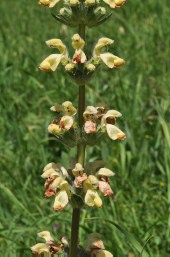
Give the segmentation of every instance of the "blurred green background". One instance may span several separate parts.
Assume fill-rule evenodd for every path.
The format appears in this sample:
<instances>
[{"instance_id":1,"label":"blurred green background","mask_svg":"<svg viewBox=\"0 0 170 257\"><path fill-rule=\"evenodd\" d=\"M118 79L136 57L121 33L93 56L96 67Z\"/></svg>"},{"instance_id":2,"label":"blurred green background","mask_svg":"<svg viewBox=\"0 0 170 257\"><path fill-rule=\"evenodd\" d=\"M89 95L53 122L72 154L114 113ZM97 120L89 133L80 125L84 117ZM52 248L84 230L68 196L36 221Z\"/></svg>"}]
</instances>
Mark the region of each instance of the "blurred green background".
<instances>
[{"instance_id":1,"label":"blurred green background","mask_svg":"<svg viewBox=\"0 0 170 257\"><path fill-rule=\"evenodd\" d=\"M109 51L125 59L127 64L120 69L109 70L103 66L97 71L93 78L87 86L87 105L95 105L102 102L122 113L123 117L118 121L121 129L127 133L127 139L122 142L112 142L107 139L94 148L88 148L87 160L104 159L107 163L107 167L112 169L117 174L112 180L112 187L115 193L115 199L105 199L102 210L86 208L82 210L80 234L80 243L83 244L88 234L94 231L101 233L107 249L113 252L114 257L135 257L139 255L118 230L106 221L111 220L124 227L143 245L148 238L153 235L146 248L152 257L168 257L170 253L170 219L169 215L170 193L170 76L168 70L170 63L170 10L168 0L157 1L153 0L142 1L138 0L129 0L124 6L113 11L113 15L106 23L95 29L87 29L87 42L90 50L101 36L106 36L116 41ZM38 241L36 236L37 232L44 230L50 230L56 238L63 234L70 234L71 208L67 207L63 212L55 213L52 209L53 199L44 199L44 181L40 176L44 166L49 162L60 162L67 167L70 162L74 161L75 149L69 149L57 142L53 138L48 136L47 127L53 116L48 109L54 104L69 100L77 106L77 95L78 89L61 68L54 73L44 73L37 68L40 62L52 52L46 47L45 40L52 38L60 38L69 46L71 36L78 30L68 28L53 19L48 8L37 5L37 1L17 0L1 1L0 16L0 113L0 170L1 174L0 191L0 256L7 257L27 257L32 256L29 248ZM90 219L97 216L100 220ZM56 231L56 224L60 226Z\"/></svg>"}]
</instances>

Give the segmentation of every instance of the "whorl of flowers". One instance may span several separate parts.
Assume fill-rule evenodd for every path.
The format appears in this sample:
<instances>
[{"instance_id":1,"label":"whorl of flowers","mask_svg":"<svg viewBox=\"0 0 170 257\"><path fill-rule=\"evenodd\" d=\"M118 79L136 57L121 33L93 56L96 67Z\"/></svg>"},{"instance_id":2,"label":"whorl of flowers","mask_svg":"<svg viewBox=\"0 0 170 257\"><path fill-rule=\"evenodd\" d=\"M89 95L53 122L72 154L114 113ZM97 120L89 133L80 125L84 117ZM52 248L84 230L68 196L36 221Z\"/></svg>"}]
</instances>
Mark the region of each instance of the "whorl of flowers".
<instances>
[{"instance_id":1,"label":"whorl of flowers","mask_svg":"<svg viewBox=\"0 0 170 257\"><path fill-rule=\"evenodd\" d=\"M69 200L72 205L72 200L76 195L80 199L83 204L90 206L94 206L100 208L102 207L102 201L99 195L98 191L100 191L105 197L114 195L110 185L110 177L114 175L112 171L104 167L105 163L101 161L89 162L83 169L81 163L76 163L74 168L68 170L58 163L50 163L45 166L41 177L45 179L45 196L48 197L54 196L55 198L54 202L53 207L55 211L59 211L63 209L69 202ZM77 207L79 204L77 202Z\"/></svg>"},{"instance_id":2,"label":"whorl of flowers","mask_svg":"<svg viewBox=\"0 0 170 257\"><path fill-rule=\"evenodd\" d=\"M109 5L110 8L118 8L122 6L126 1L127 0L102 0L108 5ZM60 2L60 0L40 0L39 3L40 5L45 6L51 8L53 8L56 4ZM85 3L86 5L91 6L95 5L96 3L100 4L101 2L100 0L96 1L92 0L86 0ZM69 1L65 1L69 4L74 6L80 4L80 1L76 0L67 0Z\"/></svg>"},{"instance_id":3,"label":"whorl of flowers","mask_svg":"<svg viewBox=\"0 0 170 257\"><path fill-rule=\"evenodd\" d=\"M58 49L59 53L50 55L40 64L39 68L42 70L47 72L56 70L60 64L64 66L66 71L75 79L78 80L83 81L88 79L99 65L99 64L104 63L108 67L112 69L117 68L124 65L125 61L120 57L116 56L109 52L103 52L103 49L113 43L113 40L104 37L99 39L97 43L94 48L91 58L88 59L83 50L85 42L78 34L74 34L72 38L72 47L76 50L72 58L70 58L66 45L59 39L51 39L45 42L49 47Z\"/></svg>"}]
</instances>

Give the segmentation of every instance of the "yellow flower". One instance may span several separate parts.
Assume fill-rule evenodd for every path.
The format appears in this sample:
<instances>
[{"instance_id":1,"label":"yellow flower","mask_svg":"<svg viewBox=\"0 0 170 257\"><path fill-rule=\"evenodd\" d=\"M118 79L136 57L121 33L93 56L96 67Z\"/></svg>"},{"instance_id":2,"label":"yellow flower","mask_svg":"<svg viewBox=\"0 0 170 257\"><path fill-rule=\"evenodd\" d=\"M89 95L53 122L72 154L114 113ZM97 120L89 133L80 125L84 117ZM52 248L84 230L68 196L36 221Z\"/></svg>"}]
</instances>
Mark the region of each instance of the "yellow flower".
<instances>
[{"instance_id":1,"label":"yellow flower","mask_svg":"<svg viewBox=\"0 0 170 257\"><path fill-rule=\"evenodd\" d=\"M102 0L112 8L117 8L122 6L126 1L127 0Z\"/></svg>"},{"instance_id":2,"label":"yellow flower","mask_svg":"<svg viewBox=\"0 0 170 257\"><path fill-rule=\"evenodd\" d=\"M109 68L114 68L122 66L125 62L123 59L116 56L108 52L104 53L101 52L103 47L105 47L113 43L114 41L108 38L100 38L94 48L93 55L93 59L95 64L99 64L101 61L106 64Z\"/></svg>"},{"instance_id":3,"label":"yellow flower","mask_svg":"<svg viewBox=\"0 0 170 257\"><path fill-rule=\"evenodd\" d=\"M110 68L114 68L119 67L125 64L125 63L124 59L118 57L110 53L103 53L105 54L100 54L100 57L103 62Z\"/></svg>"},{"instance_id":4,"label":"yellow flower","mask_svg":"<svg viewBox=\"0 0 170 257\"><path fill-rule=\"evenodd\" d=\"M31 252L32 250L33 254L37 255L36 256L42 253L49 253L48 257L49 256L50 257L51 255L49 251L49 246L48 246L44 243L37 243L37 244L31 247Z\"/></svg>"},{"instance_id":5,"label":"yellow flower","mask_svg":"<svg viewBox=\"0 0 170 257\"><path fill-rule=\"evenodd\" d=\"M87 59L85 54L82 49L84 48L85 42L79 35L80 34L74 34L72 38L72 45L75 50L75 52L73 56L72 61L74 64L78 63L82 63L82 64L86 62Z\"/></svg>"},{"instance_id":6,"label":"yellow flower","mask_svg":"<svg viewBox=\"0 0 170 257\"><path fill-rule=\"evenodd\" d=\"M94 48L93 55L94 57L98 57L100 55L101 51L102 48L110 45L113 44L114 41L112 39L103 37L104 38L100 38Z\"/></svg>"},{"instance_id":7,"label":"yellow flower","mask_svg":"<svg viewBox=\"0 0 170 257\"><path fill-rule=\"evenodd\" d=\"M85 204L89 206L95 206L99 208L103 207L102 206L102 201L97 192L94 190L88 189L90 190L87 190L85 197Z\"/></svg>"},{"instance_id":8,"label":"yellow flower","mask_svg":"<svg viewBox=\"0 0 170 257\"><path fill-rule=\"evenodd\" d=\"M41 231L43 232L39 232L37 235L37 236L42 238L47 242L45 243L50 243L50 241L54 241L54 240L51 236L50 232L48 231Z\"/></svg>"},{"instance_id":9,"label":"yellow flower","mask_svg":"<svg viewBox=\"0 0 170 257\"><path fill-rule=\"evenodd\" d=\"M121 113L115 110L110 110L105 113L107 114L104 114L101 120L101 124L102 130L106 130L109 137L113 140L120 139L118 140L122 140L127 137L126 136L119 128L114 125L117 117L121 117L122 116Z\"/></svg>"},{"instance_id":10,"label":"yellow flower","mask_svg":"<svg viewBox=\"0 0 170 257\"><path fill-rule=\"evenodd\" d=\"M83 49L85 44L85 41L81 38L79 34L74 34L72 38L72 45L74 49L78 50L79 49Z\"/></svg>"},{"instance_id":11,"label":"yellow flower","mask_svg":"<svg viewBox=\"0 0 170 257\"><path fill-rule=\"evenodd\" d=\"M68 101L66 101L63 103L62 104L64 110L64 114L70 116L72 116L76 114L77 113L77 109L73 106L72 102Z\"/></svg>"},{"instance_id":12,"label":"yellow flower","mask_svg":"<svg viewBox=\"0 0 170 257\"><path fill-rule=\"evenodd\" d=\"M61 133L62 131L62 130L59 125L54 124L50 124L48 127L48 132L54 135L57 135Z\"/></svg>"},{"instance_id":13,"label":"yellow flower","mask_svg":"<svg viewBox=\"0 0 170 257\"><path fill-rule=\"evenodd\" d=\"M50 8L54 7L60 0L40 0L39 3L41 5L46 6Z\"/></svg>"},{"instance_id":14,"label":"yellow flower","mask_svg":"<svg viewBox=\"0 0 170 257\"><path fill-rule=\"evenodd\" d=\"M50 47L57 48L59 50L60 54L52 54L45 59L40 65L39 68L44 71L55 71L61 62L62 65L67 65L65 64L69 61L67 49L65 45L64 45L60 39L51 39L47 41L46 40L46 44Z\"/></svg>"},{"instance_id":15,"label":"yellow flower","mask_svg":"<svg viewBox=\"0 0 170 257\"><path fill-rule=\"evenodd\" d=\"M118 140L116 139L121 140L122 140L126 138L126 135L117 127L111 124L106 124L106 129L108 136L113 140Z\"/></svg>"}]
</instances>

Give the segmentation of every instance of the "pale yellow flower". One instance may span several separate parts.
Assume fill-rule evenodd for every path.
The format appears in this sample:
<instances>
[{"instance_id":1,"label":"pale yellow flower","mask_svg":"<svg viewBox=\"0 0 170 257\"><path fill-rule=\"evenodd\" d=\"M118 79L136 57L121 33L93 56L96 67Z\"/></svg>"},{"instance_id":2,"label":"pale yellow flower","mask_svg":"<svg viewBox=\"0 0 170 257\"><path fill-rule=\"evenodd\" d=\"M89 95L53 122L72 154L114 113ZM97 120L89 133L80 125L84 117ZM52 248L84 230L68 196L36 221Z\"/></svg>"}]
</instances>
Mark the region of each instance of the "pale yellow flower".
<instances>
[{"instance_id":1,"label":"pale yellow flower","mask_svg":"<svg viewBox=\"0 0 170 257\"><path fill-rule=\"evenodd\" d=\"M126 1L127 0L102 0L112 8L117 8L122 6Z\"/></svg>"},{"instance_id":2,"label":"pale yellow flower","mask_svg":"<svg viewBox=\"0 0 170 257\"><path fill-rule=\"evenodd\" d=\"M55 71L58 67L61 62L62 65L66 65L69 60L68 55L67 49L65 45L64 45L60 39L51 39L47 41L46 40L46 44L50 47L57 48L59 50L60 54L52 54L45 59L40 65L39 68L44 71Z\"/></svg>"},{"instance_id":3,"label":"pale yellow flower","mask_svg":"<svg viewBox=\"0 0 170 257\"><path fill-rule=\"evenodd\" d=\"M76 114L77 113L77 109L73 106L72 102L68 101L66 101L63 103L62 104L64 110L64 114L70 116L72 116Z\"/></svg>"},{"instance_id":4,"label":"pale yellow flower","mask_svg":"<svg viewBox=\"0 0 170 257\"><path fill-rule=\"evenodd\" d=\"M103 37L104 38L100 38L94 48L93 54L94 58L97 57L99 57L100 53L101 55L101 50L102 48L110 45L113 44L114 40L113 40L109 38Z\"/></svg>"},{"instance_id":5,"label":"pale yellow flower","mask_svg":"<svg viewBox=\"0 0 170 257\"><path fill-rule=\"evenodd\" d=\"M126 138L126 136L119 128L114 125L110 124L108 124L106 125L106 129L108 136L113 140L118 140L116 139L121 140L122 140Z\"/></svg>"},{"instance_id":6,"label":"pale yellow flower","mask_svg":"<svg viewBox=\"0 0 170 257\"><path fill-rule=\"evenodd\" d=\"M54 240L51 236L50 232L48 231L42 231L40 232L36 235L39 235L37 236L43 238L46 242L47 243L51 242L49 241L54 241Z\"/></svg>"},{"instance_id":7,"label":"pale yellow flower","mask_svg":"<svg viewBox=\"0 0 170 257\"><path fill-rule=\"evenodd\" d=\"M110 110L105 113L107 114L104 114L101 120L101 124L102 130L106 130L109 137L113 140L120 139L118 140L122 140L127 137L126 136L119 128L114 125L117 117L121 117L121 113L115 110Z\"/></svg>"},{"instance_id":8,"label":"pale yellow flower","mask_svg":"<svg viewBox=\"0 0 170 257\"><path fill-rule=\"evenodd\" d=\"M96 257L113 257L112 253L108 252L110 251L105 250L101 250L97 252L99 253L96 254Z\"/></svg>"},{"instance_id":9,"label":"pale yellow flower","mask_svg":"<svg viewBox=\"0 0 170 257\"><path fill-rule=\"evenodd\" d=\"M71 130L70 129L73 125L74 121L72 117L70 116L63 116L60 121L60 128L61 128L65 131Z\"/></svg>"},{"instance_id":10,"label":"pale yellow flower","mask_svg":"<svg viewBox=\"0 0 170 257\"><path fill-rule=\"evenodd\" d=\"M119 57L114 55L110 53L102 53L104 54L100 54L100 57L103 62L110 68L114 68L119 67L125 64L125 63L124 59L120 58Z\"/></svg>"},{"instance_id":11,"label":"pale yellow flower","mask_svg":"<svg viewBox=\"0 0 170 257\"><path fill-rule=\"evenodd\" d=\"M41 5L46 6L50 8L54 7L60 0L40 0L39 3Z\"/></svg>"},{"instance_id":12,"label":"pale yellow flower","mask_svg":"<svg viewBox=\"0 0 170 257\"><path fill-rule=\"evenodd\" d=\"M48 246L44 243L37 243L37 244L31 247L31 252L32 250L33 254L37 255L43 253L49 253L49 257L51 256L50 252L49 251L49 246Z\"/></svg>"},{"instance_id":13,"label":"pale yellow flower","mask_svg":"<svg viewBox=\"0 0 170 257\"><path fill-rule=\"evenodd\" d=\"M60 190L62 191L59 191L56 195L53 207L55 209L53 210L60 211L67 205L69 201L67 192L64 190Z\"/></svg>"},{"instance_id":14,"label":"pale yellow flower","mask_svg":"<svg viewBox=\"0 0 170 257\"><path fill-rule=\"evenodd\" d=\"M54 124L50 124L48 127L48 132L55 135L59 135L62 131L62 130L59 125Z\"/></svg>"},{"instance_id":15,"label":"pale yellow flower","mask_svg":"<svg viewBox=\"0 0 170 257\"><path fill-rule=\"evenodd\" d=\"M103 207L102 206L102 201L98 194L95 190L89 190L91 189L87 190L85 197L85 204L89 206L95 206L99 208Z\"/></svg>"},{"instance_id":16,"label":"pale yellow flower","mask_svg":"<svg viewBox=\"0 0 170 257\"><path fill-rule=\"evenodd\" d=\"M72 38L72 45L74 49L78 50L79 49L83 49L85 44L85 41L81 38L79 34L74 34Z\"/></svg>"}]
</instances>

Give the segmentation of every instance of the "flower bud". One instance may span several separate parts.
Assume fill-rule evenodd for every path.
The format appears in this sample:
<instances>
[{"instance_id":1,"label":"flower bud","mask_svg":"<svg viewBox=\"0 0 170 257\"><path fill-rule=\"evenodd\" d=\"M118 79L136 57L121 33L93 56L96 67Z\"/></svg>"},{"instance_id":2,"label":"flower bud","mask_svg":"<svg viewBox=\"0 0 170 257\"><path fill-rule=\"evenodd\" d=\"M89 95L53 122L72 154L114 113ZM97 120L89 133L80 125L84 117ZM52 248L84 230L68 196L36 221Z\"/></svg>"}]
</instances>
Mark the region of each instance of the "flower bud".
<instances>
[{"instance_id":1,"label":"flower bud","mask_svg":"<svg viewBox=\"0 0 170 257\"><path fill-rule=\"evenodd\" d=\"M65 7L64 7L60 9L59 12L60 15L71 15L72 14L71 10Z\"/></svg>"},{"instance_id":2,"label":"flower bud","mask_svg":"<svg viewBox=\"0 0 170 257\"><path fill-rule=\"evenodd\" d=\"M85 3L87 6L92 6L96 4L96 0L86 0Z\"/></svg>"},{"instance_id":3,"label":"flower bud","mask_svg":"<svg viewBox=\"0 0 170 257\"><path fill-rule=\"evenodd\" d=\"M52 134L57 135L61 133L61 127L60 129L59 125L54 124L50 124L48 127L48 132Z\"/></svg>"},{"instance_id":4,"label":"flower bud","mask_svg":"<svg viewBox=\"0 0 170 257\"><path fill-rule=\"evenodd\" d=\"M65 70L69 72L70 72L74 70L75 66L75 64L69 63L67 65L66 63Z\"/></svg>"},{"instance_id":5,"label":"flower bud","mask_svg":"<svg viewBox=\"0 0 170 257\"><path fill-rule=\"evenodd\" d=\"M71 0L69 1L70 5L71 6L75 6L79 4L79 1L77 0Z\"/></svg>"},{"instance_id":6,"label":"flower bud","mask_svg":"<svg viewBox=\"0 0 170 257\"><path fill-rule=\"evenodd\" d=\"M105 8L100 6L101 7L97 7L94 12L96 15L100 14L105 15L106 13L106 9Z\"/></svg>"},{"instance_id":7,"label":"flower bud","mask_svg":"<svg viewBox=\"0 0 170 257\"><path fill-rule=\"evenodd\" d=\"M91 63L90 63L86 65L86 69L90 72L94 71L96 67L94 67L96 66Z\"/></svg>"}]
</instances>

